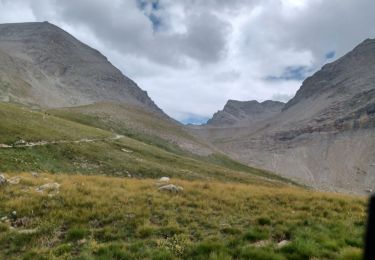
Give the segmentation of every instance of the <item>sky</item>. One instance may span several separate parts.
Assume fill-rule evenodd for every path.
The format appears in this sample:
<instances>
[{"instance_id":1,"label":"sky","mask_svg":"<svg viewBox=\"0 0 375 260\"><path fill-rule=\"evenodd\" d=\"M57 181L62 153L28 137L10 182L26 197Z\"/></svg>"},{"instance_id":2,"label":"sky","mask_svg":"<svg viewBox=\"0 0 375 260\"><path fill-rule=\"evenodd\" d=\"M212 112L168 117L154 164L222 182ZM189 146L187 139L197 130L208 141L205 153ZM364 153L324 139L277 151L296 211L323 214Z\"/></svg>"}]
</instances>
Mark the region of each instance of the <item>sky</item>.
<instances>
[{"instance_id":1,"label":"sky","mask_svg":"<svg viewBox=\"0 0 375 260\"><path fill-rule=\"evenodd\" d=\"M334 61L367 38L375 38L375 0L159 0L0 0L0 23L43 21L48 21L62 28L83 42L97 49L127 76L134 80L142 89L146 91L159 107L172 117L184 123L202 123L223 107L228 99L241 100L271 100L287 101L292 98L304 79L320 69L325 63Z\"/></svg>"}]
</instances>

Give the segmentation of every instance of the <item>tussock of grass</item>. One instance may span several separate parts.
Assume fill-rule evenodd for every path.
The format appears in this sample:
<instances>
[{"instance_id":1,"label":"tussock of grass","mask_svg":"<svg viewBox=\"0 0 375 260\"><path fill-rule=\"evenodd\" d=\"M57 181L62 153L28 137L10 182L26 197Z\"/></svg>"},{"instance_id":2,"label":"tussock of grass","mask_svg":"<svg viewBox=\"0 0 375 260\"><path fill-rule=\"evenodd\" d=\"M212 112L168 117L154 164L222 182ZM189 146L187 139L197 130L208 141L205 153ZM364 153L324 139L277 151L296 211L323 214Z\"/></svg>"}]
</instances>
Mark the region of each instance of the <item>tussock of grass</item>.
<instances>
[{"instance_id":1,"label":"tussock of grass","mask_svg":"<svg viewBox=\"0 0 375 260\"><path fill-rule=\"evenodd\" d=\"M113 177L54 174L42 174L37 179L28 173L17 174L22 177L20 184L0 187L0 217L9 215L13 210L17 211L17 217L29 219L26 225L12 230L3 223L0 227L0 259L34 258L93 259L174 259L178 258L197 259L360 259L365 217L365 200L361 198L314 192L293 187L283 186L276 188L257 185L171 179L173 183L185 187L181 194L171 194L157 191L154 179L128 179ZM45 193L36 193L35 188L47 182L57 182L61 184L60 192L51 198ZM255 247L254 243L260 240L269 240L270 244L263 247ZM285 239L291 241L283 249L276 246L278 242ZM23 229L35 229L38 231L29 234L19 233Z\"/></svg>"}]
</instances>

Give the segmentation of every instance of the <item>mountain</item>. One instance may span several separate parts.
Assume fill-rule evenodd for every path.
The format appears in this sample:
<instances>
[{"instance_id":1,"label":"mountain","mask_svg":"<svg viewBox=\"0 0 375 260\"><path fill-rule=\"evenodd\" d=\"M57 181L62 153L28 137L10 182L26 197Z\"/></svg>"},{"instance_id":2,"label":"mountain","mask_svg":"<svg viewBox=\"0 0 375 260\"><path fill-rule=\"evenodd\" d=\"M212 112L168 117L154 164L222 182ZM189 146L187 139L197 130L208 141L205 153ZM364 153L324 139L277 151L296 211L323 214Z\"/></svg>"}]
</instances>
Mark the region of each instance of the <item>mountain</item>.
<instances>
[{"instance_id":1,"label":"mountain","mask_svg":"<svg viewBox=\"0 0 375 260\"><path fill-rule=\"evenodd\" d=\"M284 103L281 102L268 100L261 103L255 100L251 101L241 101L229 100L224 107L224 109L214 114L212 118L208 120L207 124L213 126L225 126L242 125L257 122L269 118L278 113L279 113L284 106Z\"/></svg>"},{"instance_id":2,"label":"mountain","mask_svg":"<svg viewBox=\"0 0 375 260\"><path fill-rule=\"evenodd\" d=\"M76 107L69 112L70 119L79 120L83 118L91 117L91 122L106 128L107 130L130 134L144 140L170 147L178 148L201 155L207 155L217 152L210 144L194 137L186 131L182 125L165 114L136 83L124 75L115 67L98 51L86 45L55 25L46 22L38 23L0 24L0 101L17 103L44 110L62 115L67 116L69 108Z\"/></svg>"},{"instance_id":3,"label":"mountain","mask_svg":"<svg viewBox=\"0 0 375 260\"><path fill-rule=\"evenodd\" d=\"M101 54L78 41L60 29L47 23L1 25L0 28L0 172L0 259L338 259L361 259L367 202L363 197L315 192L270 172L247 166L221 153L222 148L228 154L252 165L250 159L267 168L270 149L278 153L280 161L274 160L278 168L288 157L287 149L302 145L303 140L316 140L305 131L304 114L299 114L300 105L310 98L303 95L301 100L284 109L284 104L276 102L229 102L222 113L234 121L229 124L219 119L204 126L188 129L165 115L139 87L110 64ZM361 131L371 131L371 109L367 106L352 104L361 113L370 114L352 132L364 137ZM297 169L300 165L301 151L295 151L294 164ZM367 142L360 144L369 148L372 139L366 138ZM294 126L297 132L289 131ZM331 129L322 127L322 132ZM346 163L351 158L345 155Z\"/></svg>"},{"instance_id":4,"label":"mountain","mask_svg":"<svg viewBox=\"0 0 375 260\"><path fill-rule=\"evenodd\" d=\"M155 111L162 112L148 96L146 92L140 89L132 80L125 76L107 60L108 59L96 50L84 44L60 28L47 22L41 23L0 24L0 100L10 101L42 107L62 107L84 105L104 100L127 103L148 108Z\"/></svg>"},{"instance_id":5,"label":"mountain","mask_svg":"<svg viewBox=\"0 0 375 260\"><path fill-rule=\"evenodd\" d=\"M320 189L327 190L362 193L375 189L375 40L365 40L350 52L334 62L326 65L313 75L305 80L293 99L286 103L281 111L266 119L255 124L250 122L238 126L228 127L228 122L213 120L218 123L214 129L209 125L198 127L192 131L208 140L220 149L232 157L244 163L273 171L281 175Z\"/></svg>"}]
</instances>

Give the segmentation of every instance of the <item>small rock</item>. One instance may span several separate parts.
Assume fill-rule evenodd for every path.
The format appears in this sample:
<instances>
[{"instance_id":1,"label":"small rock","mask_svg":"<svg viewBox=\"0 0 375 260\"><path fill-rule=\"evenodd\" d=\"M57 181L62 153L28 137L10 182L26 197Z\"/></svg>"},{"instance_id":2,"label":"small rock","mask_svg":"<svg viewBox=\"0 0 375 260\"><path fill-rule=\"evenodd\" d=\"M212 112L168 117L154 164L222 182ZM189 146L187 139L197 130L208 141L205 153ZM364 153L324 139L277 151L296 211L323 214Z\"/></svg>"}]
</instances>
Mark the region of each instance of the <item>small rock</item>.
<instances>
[{"instance_id":1,"label":"small rock","mask_svg":"<svg viewBox=\"0 0 375 260\"><path fill-rule=\"evenodd\" d=\"M1 218L0 221L4 222L5 221L9 219L7 218L9 217L5 216Z\"/></svg>"},{"instance_id":2,"label":"small rock","mask_svg":"<svg viewBox=\"0 0 375 260\"><path fill-rule=\"evenodd\" d=\"M281 241L277 244L278 249L279 248L283 247L290 243L291 242L287 240L283 240Z\"/></svg>"},{"instance_id":3,"label":"small rock","mask_svg":"<svg viewBox=\"0 0 375 260\"><path fill-rule=\"evenodd\" d=\"M168 177L161 177L159 180L159 182L169 182L170 180L170 178Z\"/></svg>"},{"instance_id":4,"label":"small rock","mask_svg":"<svg viewBox=\"0 0 375 260\"><path fill-rule=\"evenodd\" d=\"M8 178L8 183L12 184L15 185L13 184L18 184L20 182L21 178L22 177L16 176L14 177L13 177L9 179Z\"/></svg>"},{"instance_id":5,"label":"small rock","mask_svg":"<svg viewBox=\"0 0 375 260\"><path fill-rule=\"evenodd\" d=\"M31 172L31 175L34 177L39 177L39 174L36 172Z\"/></svg>"},{"instance_id":6,"label":"small rock","mask_svg":"<svg viewBox=\"0 0 375 260\"><path fill-rule=\"evenodd\" d=\"M7 184L7 180L4 175L0 174L0 186L3 186Z\"/></svg>"},{"instance_id":7,"label":"small rock","mask_svg":"<svg viewBox=\"0 0 375 260\"><path fill-rule=\"evenodd\" d=\"M263 247L271 243L270 242L269 240L261 240L259 241L258 241L252 244L254 247Z\"/></svg>"},{"instance_id":8,"label":"small rock","mask_svg":"<svg viewBox=\"0 0 375 260\"><path fill-rule=\"evenodd\" d=\"M49 191L58 190L60 186L60 184L58 183L49 183L42 185L37 188L36 191L40 192L47 191L45 190Z\"/></svg>"},{"instance_id":9,"label":"small rock","mask_svg":"<svg viewBox=\"0 0 375 260\"><path fill-rule=\"evenodd\" d=\"M371 189L366 189L365 191L368 193L372 193L374 191Z\"/></svg>"},{"instance_id":10,"label":"small rock","mask_svg":"<svg viewBox=\"0 0 375 260\"><path fill-rule=\"evenodd\" d=\"M78 245L82 245L87 243L87 240L85 239L81 239L77 241L77 243Z\"/></svg>"},{"instance_id":11,"label":"small rock","mask_svg":"<svg viewBox=\"0 0 375 260\"><path fill-rule=\"evenodd\" d=\"M183 191L183 188L180 186L179 186L172 184L167 184L169 185L162 186L157 189L160 191L168 191L172 193L178 193Z\"/></svg>"}]
</instances>

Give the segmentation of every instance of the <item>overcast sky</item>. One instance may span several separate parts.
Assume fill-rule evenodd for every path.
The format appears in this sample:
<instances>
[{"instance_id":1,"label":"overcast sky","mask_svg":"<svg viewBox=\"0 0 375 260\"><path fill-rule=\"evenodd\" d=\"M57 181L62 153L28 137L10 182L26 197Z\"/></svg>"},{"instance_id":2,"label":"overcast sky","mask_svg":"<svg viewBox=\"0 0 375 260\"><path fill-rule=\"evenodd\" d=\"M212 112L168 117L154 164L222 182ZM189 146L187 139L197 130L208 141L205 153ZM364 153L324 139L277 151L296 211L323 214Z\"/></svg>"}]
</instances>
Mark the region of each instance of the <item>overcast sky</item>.
<instances>
[{"instance_id":1,"label":"overcast sky","mask_svg":"<svg viewBox=\"0 0 375 260\"><path fill-rule=\"evenodd\" d=\"M117 67L126 75L136 81L167 114L183 122L203 121L222 108L228 99L261 101L269 99L286 101L293 96L305 77L312 74L325 63L333 61L347 52L367 38L375 38L375 0L110 0L0 0L0 23L36 21L48 21L61 27L82 41L102 52Z\"/></svg>"}]
</instances>

